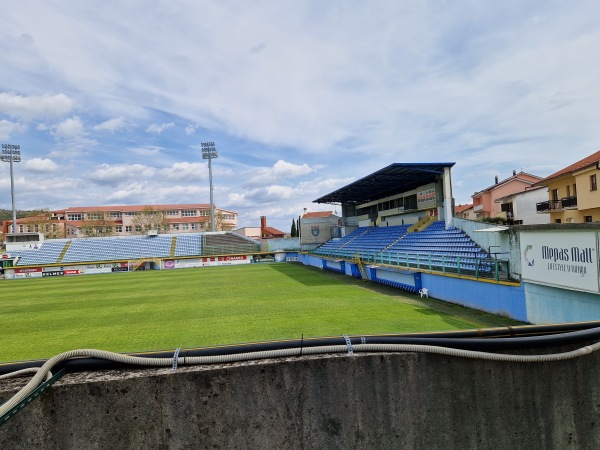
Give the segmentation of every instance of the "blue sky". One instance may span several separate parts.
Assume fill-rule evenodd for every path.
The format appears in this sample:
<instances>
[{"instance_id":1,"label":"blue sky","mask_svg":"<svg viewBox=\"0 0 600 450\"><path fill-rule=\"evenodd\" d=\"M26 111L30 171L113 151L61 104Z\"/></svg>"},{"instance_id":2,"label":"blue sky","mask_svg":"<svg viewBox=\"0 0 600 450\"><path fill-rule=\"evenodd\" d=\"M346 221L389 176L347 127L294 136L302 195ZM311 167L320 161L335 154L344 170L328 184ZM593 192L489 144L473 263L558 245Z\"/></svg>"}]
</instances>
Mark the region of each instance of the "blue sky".
<instances>
[{"instance_id":1,"label":"blue sky","mask_svg":"<svg viewBox=\"0 0 600 450\"><path fill-rule=\"evenodd\" d=\"M209 203L208 166L201 158L200 142L214 141L221 157L213 162L214 200L219 207L239 211L239 226L259 226L259 216L267 215L269 225L289 232L292 220L303 212L334 209L311 201L393 162L457 162L452 171L455 202L469 203L471 195L520 169L543 177L600 149L600 58L599 1L476 1L320 0L220 1L192 0L153 1L18 1L3 9L0 19L0 143L21 144L23 161L14 166L17 209L62 208L71 206L168 203ZM11 208L9 166L0 164L0 208Z\"/></svg>"}]
</instances>

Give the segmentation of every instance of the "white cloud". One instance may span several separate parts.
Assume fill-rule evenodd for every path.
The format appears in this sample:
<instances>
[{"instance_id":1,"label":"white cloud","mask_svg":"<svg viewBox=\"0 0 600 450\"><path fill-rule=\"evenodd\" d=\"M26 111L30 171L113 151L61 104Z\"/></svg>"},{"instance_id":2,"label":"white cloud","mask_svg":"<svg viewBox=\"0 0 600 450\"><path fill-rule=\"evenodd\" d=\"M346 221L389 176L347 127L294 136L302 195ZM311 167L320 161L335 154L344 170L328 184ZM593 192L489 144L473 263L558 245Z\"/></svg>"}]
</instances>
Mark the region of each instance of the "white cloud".
<instances>
[{"instance_id":1,"label":"white cloud","mask_svg":"<svg viewBox=\"0 0 600 450\"><path fill-rule=\"evenodd\" d=\"M129 182L131 180L153 177L156 173L156 169L140 164L123 164L117 165L101 164L89 174L89 179L101 183Z\"/></svg>"},{"instance_id":2,"label":"white cloud","mask_svg":"<svg viewBox=\"0 0 600 450\"><path fill-rule=\"evenodd\" d=\"M283 160L278 160L272 167L254 168L248 170L245 174L248 178L247 186L263 186L270 183L276 183L282 181L286 181L309 174L315 170L307 164L299 165L287 162Z\"/></svg>"},{"instance_id":3,"label":"white cloud","mask_svg":"<svg viewBox=\"0 0 600 450\"><path fill-rule=\"evenodd\" d=\"M198 181L206 179L207 169L206 164L202 163L198 163L178 162L167 168L160 170L160 176L167 180L174 181Z\"/></svg>"},{"instance_id":4,"label":"white cloud","mask_svg":"<svg viewBox=\"0 0 600 450\"><path fill-rule=\"evenodd\" d=\"M79 117L75 116L67 119L57 125L53 133L55 137L63 139L68 139L78 137L84 135L84 127L82 122Z\"/></svg>"},{"instance_id":5,"label":"white cloud","mask_svg":"<svg viewBox=\"0 0 600 450\"><path fill-rule=\"evenodd\" d=\"M4 114L11 117L17 117L24 120L47 119L56 119L61 118L70 113L74 106L74 101L66 95L62 94L53 95L47 94L40 96L33 95L29 96L18 95L8 92L0 92L0 114Z\"/></svg>"},{"instance_id":6,"label":"white cloud","mask_svg":"<svg viewBox=\"0 0 600 450\"><path fill-rule=\"evenodd\" d=\"M40 173L54 172L58 170L60 166L50 159L46 158L33 158L25 160L25 167L29 170Z\"/></svg>"},{"instance_id":7,"label":"white cloud","mask_svg":"<svg viewBox=\"0 0 600 450\"><path fill-rule=\"evenodd\" d=\"M0 93L0 136L6 140L17 134L29 158L60 160L85 155L61 167L73 180L94 172L100 181L118 183L120 198L142 203L154 193L161 199L207 201L206 167L194 165L201 159L195 146L205 138L217 141L220 158L214 165L216 200L254 220L262 211L278 218L310 203L314 199L393 162L454 161L455 196L460 199L488 186L496 173L503 177L521 168L542 176L595 152L600 141L599 89L600 61L592 51L600 46L600 32L596 23L600 2L581 2L573 9L568 2L521 1L510 5L428 1L410 3L386 0L359 2L267 2L231 4L224 2L182 0L169 5L167 14L139 14L139 7L125 2L113 8L95 8L66 0L64 9L39 1L33 16L28 2L16 2L3 12L3 20L11 26L0 28L7 71L0 71L0 85L15 91ZM107 199L93 189L62 193L63 199ZM128 167L139 186L123 187ZM95 138L89 139L84 124L94 124ZM146 170L137 171L132 167L139 161ZM15 122L29 125L27 134Z\"/></svg>"},{"instance_id":8,"label":"white cloud","mask_svg":"<svg viewBox=\"0 0 600 450\"><path fill-rule=\"evenodd\" d=\"M129 151L137 155L144 156L155 156L160 154L162 149L161 147L157 146L147 145L149 146L137 147L129 148Z\"/></svg>"},{"instance_id":9,"label":"white cloud","mask_svg":"<svg viewBox=\"0 0 600 450\"><path fill-rule=\"evenodd\" d=\"M152 133L160 134L167 129L174 127L174 122L169 122L171 123L166 123L158 124L154 123L149 126L146 130L147 132Z\"/></svg>"},{"instance_id":10,"label":"white cloud","mask_svg":"<svg viewBox=\"0 0 600 450\"><path fill-rule=\"evenodd\" d=\"M66 159L74 158L74 157L85 154L90 154L90 150L97 145L97 141L81 136L77 136L73 138L60 141L59 147L52 151L47 155L53 158ZM77 171L74 175L78 176L80 175Z\"/></svg>"},{"instance_id":11,"label":"white cloud","mask_svg":"<svg viewBox=\"0 0 600 450\"><path fill-rule=\"evenodd\" d=\"M8 140L13 133L22 133L26 131L27 127L23 124L12 122L5 120L0 120L0 140Z\"/></svg>"},{"instance_id":12,"label":"white cloud","mask_svg":"<svg viewBox=\"0 0 600 450\"><path fill-rule=\"evenodd\" d=\"M94 126L94 130L101 131L108 131L112 133L116 131L125 127L126 125L124 117L119 117L110 119L98 125Z\"/></svg>"}]
</instances>

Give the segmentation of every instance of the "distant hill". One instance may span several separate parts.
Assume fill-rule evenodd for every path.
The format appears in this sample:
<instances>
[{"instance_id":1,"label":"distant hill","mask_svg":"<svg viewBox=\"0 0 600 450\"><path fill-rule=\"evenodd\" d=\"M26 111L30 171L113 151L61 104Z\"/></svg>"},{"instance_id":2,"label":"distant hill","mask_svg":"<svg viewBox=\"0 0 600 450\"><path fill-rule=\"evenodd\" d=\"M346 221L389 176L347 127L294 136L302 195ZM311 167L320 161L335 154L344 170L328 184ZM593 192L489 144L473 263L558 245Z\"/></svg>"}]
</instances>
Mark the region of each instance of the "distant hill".
<instances>
[{"instance_id":1,"label":"distant hill","mask_svg":"<svg viewBox=\"0 0 600 450\"><path fill-rule=\"evenodd\" d=\"M14 217L13 216L12 210L2 209L0 209L0 222L4 220L10 220ZM21 218L26 217L29 213L31 211L23 210L17 210L16 212L17 214L17 218Z\"/></svg>"}]
</instances>

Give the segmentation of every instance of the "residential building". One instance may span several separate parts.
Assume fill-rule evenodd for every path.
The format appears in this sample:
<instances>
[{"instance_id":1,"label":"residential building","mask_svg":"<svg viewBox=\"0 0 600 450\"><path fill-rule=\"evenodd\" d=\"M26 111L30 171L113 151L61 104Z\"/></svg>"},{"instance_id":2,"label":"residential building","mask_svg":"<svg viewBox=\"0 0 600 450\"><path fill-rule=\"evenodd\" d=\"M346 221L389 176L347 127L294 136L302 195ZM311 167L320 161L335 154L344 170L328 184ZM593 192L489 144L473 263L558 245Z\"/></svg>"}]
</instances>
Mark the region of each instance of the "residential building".
<instances>
[{"instance_id":1,"label":"residential building","mask_svg":"<svg viewBox=\"0 0 600 450\"><path fill-rule=\"evenodd\" d=\"M570 165L556 172L536 183L536 186L546 186L548 194L547 199L536 204L537 213L549 215L551 223L572 223L595 222L600 221L600 192L597 187L600 179L600 151L597 152Z\"/></svg>"},{"instance_id":2,"label":"residential building","mask_svg":"<svg viewBox=\"0 0 600 450\"><path fill-rule=\"evenodd\" d=\"M285 238L285 233L273 227L267 226L267 221L266 216L261 216L261 237L266 239L275 238Z\"/></svg>"},{"instance_id":3,"label":"residential building","mask_svg":"<svg viewBox=\"0 0 600 450\"><path fill-rule=\"evenodd\" d=\"M501 204L495 201L508 195L524 191L532 186L537 182L542 181L541 177L529 174L522 171L518 173L513 170L513 175L505 180L499 181L497 175L493 185L481 191L477 192L472 196L473 200L473 210L475 214L475 219L502 217L502 213Z\"/></svg>"},{"instance_id":4,"label":"residential building","mask_svg":"<svg viewBox=\"0 0 600 450\"><path fill-rule=\"evenodd\" d=\"M43 232L47 238L74 238L94 236L123 236L141 234L145 234L151 231L174 234L185 233L196 233L210 230L211 217L209 204L164 204L160 205L100 206L72 207L62 210L50 211L39 216L21 219L17 220L17 233L32 232ZM215 225L215 231L226 231L236 229L238 217L237 212L215 207L214 219ZM13 233L13 224L11 220L4 220L2 229L4 233Z\"/></svg>"},{"instance_id":5,"label":"residential building","mask_svg":"<svg viewBox=\"0 0 600 450\"><path fill-rule=\"evenodd\" d=\"M308 212L305 208L305 213L301 216L300 223L300 230L301 246L303 250L311 250L328 241L333 238L341 238L345 232L347 235L357 227L342 227L342 218L332 211Z\"/></svg>"},{"instance_id":6,"label":"residential building","mask_svg":"<svg viewBox=\"0 0 600 450\"><path fill-rule=\"evenodd\" d=\"M547 189L541 187L533 187L521 192L502 197L495 201L500 204L501 212L496 216L503 218L510 225L522 225L545 224L549 223L549 216L536 213L536 203L542 201L547 198Z\"/></svg>"},{"instance_id":7,"label":"residential building","mask_svg":"<svg viewBox=\"0 0 600 450\"><path fill-rule=\"evenodd\" d=\"M455 217L458 217L463 219L472 220L476 220L476 218L475 214L473 210L473 204L458 204L460 205L455 205L454 212Z\"/></svg>"}]
</instances>

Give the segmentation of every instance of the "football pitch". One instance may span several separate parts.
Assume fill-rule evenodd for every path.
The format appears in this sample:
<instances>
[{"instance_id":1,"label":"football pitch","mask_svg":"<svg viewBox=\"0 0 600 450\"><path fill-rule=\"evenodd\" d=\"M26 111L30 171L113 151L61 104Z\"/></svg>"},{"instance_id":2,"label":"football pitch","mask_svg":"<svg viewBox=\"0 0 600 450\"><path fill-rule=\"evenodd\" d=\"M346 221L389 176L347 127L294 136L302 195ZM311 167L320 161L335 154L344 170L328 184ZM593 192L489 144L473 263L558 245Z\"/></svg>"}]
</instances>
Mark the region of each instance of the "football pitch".
<instances>
[{"instance_id":1,"label":"football pitch","mask_svg":"<svg viewBox=\"0 0 600 450\"><path fill-rule=\"evenodd\" d=\"M430 299L422 299L412 294L295 263L275 263L186 269L0 281L0 362L48 358L62 352L78 348L93 348L118 352L136 352L305 337L378 334L486 328L517 324L521 322Z\"/></svg>"}]
</instances>

